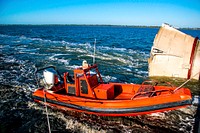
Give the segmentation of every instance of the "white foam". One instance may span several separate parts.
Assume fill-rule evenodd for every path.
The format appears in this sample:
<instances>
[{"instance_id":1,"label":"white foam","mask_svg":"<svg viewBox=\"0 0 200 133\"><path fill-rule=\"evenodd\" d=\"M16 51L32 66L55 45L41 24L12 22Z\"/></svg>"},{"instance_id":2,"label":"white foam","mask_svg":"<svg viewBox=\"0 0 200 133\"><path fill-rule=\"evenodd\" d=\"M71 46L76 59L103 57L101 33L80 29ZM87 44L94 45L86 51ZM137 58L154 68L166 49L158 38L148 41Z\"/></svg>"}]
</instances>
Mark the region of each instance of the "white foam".
<instances>
[{"instance_id":1,"label":"white foam","mask_svg":"<svg viewBox=\"0 0 200 133\"><path fill-rule=\"evenodd\" d=\"M104 81L104 82L108 82L112 81L113 82L117 80L117 78L113 76L107 75L108 76L101 75Z\"/></svg>"},{"instance_id":2,"label":"white foam","mask_svg":"<svg viewBox=\"0 0 200 133\"><path fill-rule=\"evenodd\" d=\"M14 36L7 35L3 34L0 34L0 37L5 37L9 38L12 37L16 37Z\"/></svg>"},{"instance_id":3,"label":"white foam","mask_svg":"<svg viewBox=\"0 0 200 133\"><path fill-rule=\"evenodd\" d=\"M157 113L153 113L147 115L154 117L159 117L163 119L166 117L165 113L159 112Z\"/></svg>"},{"instance_id":4,"label":"white foam","mask_svg":"<svg viewBox=\"0 0 200 133\"><path fill-rule=\"evenodd\" d=\"M61 59L55 57L57 56L61 56L68 55L70 54L54 54L54 55L49 57L50 60L56 61L66 64L64 65L68 65L69 64L69 60L61 58Z\"/></svg>"},{"instance_id":5,"label":"white foam","mask_svg":"<svg viewBox=\"0 0 200 133\"><path fill-rule=\"evenodd\" d=\"M36 51L40 49L39 48L35 49L31 49L23 48L16 48L16 50L20 52L17 53L21 53L32 54L36 54Z\"/></svg>"},{"instance_id":6,"label":"white foam","mask_svg":"<svg viewBox=\"0 0 200 133\"><path fill-rule=\"evenodd\" d=\"M126 51L128 49L124 48L119 48L113 47L103 46L99 46L96 48L103 50L108 50L121 51Z\"/></svg>"},{"instance_id":7,"label":"white foam","mask_svg":"<svg viewBox=\"0 0 200 133\"><path fill-rule=\"evenodd\" d=\"M71 66L67 66L65 67L69 70L73 70L82 66L74 65L69 65Z\"/></svg>"},{"instance_id":8,"label":"white foam","mask_svg":"<svg viewBox=\"0 0 200 133\"><path fill-rule=\"evenodd\" d=\"M69 65L69 61L64 59L58 59L58 61L64 63L65 65Z\"/></svg>"}]
</instances>

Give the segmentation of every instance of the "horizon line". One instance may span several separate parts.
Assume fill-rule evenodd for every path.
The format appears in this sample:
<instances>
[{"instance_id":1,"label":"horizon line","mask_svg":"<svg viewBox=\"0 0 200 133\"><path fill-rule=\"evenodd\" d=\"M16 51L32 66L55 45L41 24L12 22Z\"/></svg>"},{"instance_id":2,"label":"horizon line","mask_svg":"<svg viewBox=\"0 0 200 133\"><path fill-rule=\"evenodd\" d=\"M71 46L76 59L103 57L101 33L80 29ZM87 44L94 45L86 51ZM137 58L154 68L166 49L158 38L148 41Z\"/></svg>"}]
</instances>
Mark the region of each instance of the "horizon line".
<instances>
[{"instance_id":1,"label":"horizon line","mask_svg":"<svg viewBox=\"0 0 200 133\"><path fill-rule=\"evenodd\" d=\"M117 25L113 24L58 24L60 23L51 24L45 23L47 24L22 24L24 23L20 24L16 24L12 23L14 24L0 24L0 26L9 25L17 25L15 26L20 25L28 26L28 25L32 26L30 25L35 26L33 25L38 26L46 26L44 25L49 26L47 25L52 26L50 25L54 26L52 25L57 26L102 26L113 27L111 26L116 27L114 26L119 27L130 27L145 28L159 28L162 26L160 25L161 26L155 25L122 25L124 24L119 25L115 24ZM200 27L192 27L194 28L190 27L175 27L173 28L179 29L191 29L200 30ZM173 27L173 25L171 26Z\"/></svg>"}]
</instances>

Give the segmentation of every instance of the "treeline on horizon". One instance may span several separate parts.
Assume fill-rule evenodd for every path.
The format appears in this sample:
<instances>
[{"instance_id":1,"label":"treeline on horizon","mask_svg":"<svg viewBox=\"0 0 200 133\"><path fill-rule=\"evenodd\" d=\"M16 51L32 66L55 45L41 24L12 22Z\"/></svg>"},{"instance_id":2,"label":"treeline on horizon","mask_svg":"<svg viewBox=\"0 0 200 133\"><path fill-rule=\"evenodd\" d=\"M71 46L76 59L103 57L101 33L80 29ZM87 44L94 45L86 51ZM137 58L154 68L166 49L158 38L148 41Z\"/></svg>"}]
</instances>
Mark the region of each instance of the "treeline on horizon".
<instances>
[{"instance_id":1,"label":"treeline on horizon","mask_svg":"<svg viewBox=\"0 0 200 133\"><path fill-rule=\"evenodd\" d=\"M0 26L97 26L101 27L99 26L110 27L123 27L138 28L159 28L162 26L153 26L137 25L119 25L103 24L0 24ZM187 29L196 30L200 30L200 28L192 28L188 27L180 28L174 27L177 29Z\"/></svg>"}]
</instances>

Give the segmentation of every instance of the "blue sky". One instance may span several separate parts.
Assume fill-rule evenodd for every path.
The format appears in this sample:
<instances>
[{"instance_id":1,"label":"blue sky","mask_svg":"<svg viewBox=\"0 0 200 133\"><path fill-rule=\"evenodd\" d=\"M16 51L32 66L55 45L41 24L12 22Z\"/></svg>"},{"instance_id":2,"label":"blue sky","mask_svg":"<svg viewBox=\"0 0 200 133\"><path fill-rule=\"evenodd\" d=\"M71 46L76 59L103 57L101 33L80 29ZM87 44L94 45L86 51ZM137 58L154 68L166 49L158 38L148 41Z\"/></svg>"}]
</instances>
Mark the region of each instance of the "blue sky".
<instances>
[{"instance_id":1,"label":"blue sky","mask_svg":"<svg viewBox=\"0 0 200 133\"><path fill-rule=\"evenodd\" d=\"M0 0L0 24L100 24L123 25L136 25L159 26L163 23L168 23L174 26L179 27L200 27L200 0Z\"/></svg>"}]
</instances>

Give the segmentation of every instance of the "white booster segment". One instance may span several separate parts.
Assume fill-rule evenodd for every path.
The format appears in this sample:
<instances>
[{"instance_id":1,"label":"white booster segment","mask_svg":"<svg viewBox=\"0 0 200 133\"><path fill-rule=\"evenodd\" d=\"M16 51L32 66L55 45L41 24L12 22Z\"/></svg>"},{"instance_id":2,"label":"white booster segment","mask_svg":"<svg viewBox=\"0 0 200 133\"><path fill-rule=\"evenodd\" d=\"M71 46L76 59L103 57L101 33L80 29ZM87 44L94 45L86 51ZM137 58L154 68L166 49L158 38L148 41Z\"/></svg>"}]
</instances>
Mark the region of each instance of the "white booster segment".
<instances>
[{"instance_id":1,"label":"white booster segment","mask_svg":"<svg viewBox=\"0 0 200 133\"><path fill-rule=\"evenodd\" d=\"M149 76L158 76L177 77L190 79L191 78L199 80L200 76L199 71L200 73L200 42L197 37L195 38L180 31L166 24L163 24L155 37L153 45L151 50L150 57L148 61L149 65Z\"/></svg>"}]
</instances>

